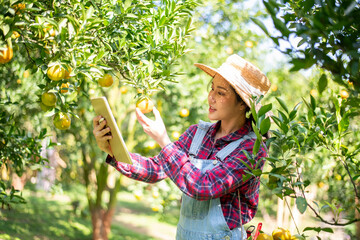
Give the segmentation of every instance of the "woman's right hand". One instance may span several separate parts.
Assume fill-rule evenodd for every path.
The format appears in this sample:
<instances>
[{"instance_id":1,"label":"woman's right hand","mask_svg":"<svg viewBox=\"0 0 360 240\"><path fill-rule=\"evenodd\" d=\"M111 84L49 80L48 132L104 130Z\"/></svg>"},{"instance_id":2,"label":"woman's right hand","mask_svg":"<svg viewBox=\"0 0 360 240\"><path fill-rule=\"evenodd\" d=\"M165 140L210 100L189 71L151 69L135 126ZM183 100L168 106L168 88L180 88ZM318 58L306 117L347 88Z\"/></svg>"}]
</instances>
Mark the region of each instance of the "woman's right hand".
<instances>
[{"instance_id":1,"label":"woman's right hand","mask_svg":"<svg viewBox=\"0 0 360 240\"><path fill-rule=\"evenodd\" d=\"M102 118L102 116L97 116L93 118L93 133L95 137L97 144L101 150L107 153L112 156L113 156L113 154L110 146L109 141L112 137L111 135L111 131L110 127L103 128L106 126L106 122L105 118L102 122L99 123L99 122Z\"/></svg>"}]
</instances>

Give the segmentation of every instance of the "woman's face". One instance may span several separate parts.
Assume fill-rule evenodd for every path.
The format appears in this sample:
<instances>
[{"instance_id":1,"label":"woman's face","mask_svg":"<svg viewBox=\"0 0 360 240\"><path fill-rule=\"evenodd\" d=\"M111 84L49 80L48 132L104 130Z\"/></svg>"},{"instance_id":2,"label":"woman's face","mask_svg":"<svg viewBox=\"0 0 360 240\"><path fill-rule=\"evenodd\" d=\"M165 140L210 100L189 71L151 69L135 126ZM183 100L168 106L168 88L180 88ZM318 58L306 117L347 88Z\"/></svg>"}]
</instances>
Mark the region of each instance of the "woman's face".
<instances>
[{"instance_id":1,"label":"woman's face","mask_svg":"<svg viewBox=\"0 0 360 240\"><path fill-rule=\"evenodd\" d=\"M210 120L230 120L234 118L239 118L239 114L240 115L244 114L244 103L237 100L237 97L235 92L229 83L220 75L216 74L212 81L211 85L211 89L208 95L209 111L208 116Z\"/></svg>"}]
</instances>

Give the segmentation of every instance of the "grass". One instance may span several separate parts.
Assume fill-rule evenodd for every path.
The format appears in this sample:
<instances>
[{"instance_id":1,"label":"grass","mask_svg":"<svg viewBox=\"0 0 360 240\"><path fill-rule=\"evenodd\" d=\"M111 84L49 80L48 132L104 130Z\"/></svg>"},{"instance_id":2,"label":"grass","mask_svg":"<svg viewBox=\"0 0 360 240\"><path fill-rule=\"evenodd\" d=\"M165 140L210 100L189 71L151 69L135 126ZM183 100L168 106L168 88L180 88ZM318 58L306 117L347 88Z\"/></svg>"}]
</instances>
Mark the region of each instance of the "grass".
<instances>
[{"instance_id":1,"label":"grass","mask_svg":"<svg viewBox=\"0 0 360 240\"><path fill-rule=\"evenodd\" d=\"M91 233L92 233L91 219L89 214L86 210L86 205L82 207L82 212L74 212L71 202L71 193L53 196L42 193L35 193L25 190L23 194L28 204L18 205L14 205L12 209L0 209L0 239L3 240L51 240L61 240L74 239L79 240L92 239ZM159 215L151 211L151 209L135 199L130 193L125 192L121 192L118 196L119 201L117 210L115 214L109 239L114 240L147 240L164 239L168 239L168 229L175 230L175 225L159 222ZM159 231L155 232L156 228L161 228L163 232Z\"/></svg>"}]
</instances>

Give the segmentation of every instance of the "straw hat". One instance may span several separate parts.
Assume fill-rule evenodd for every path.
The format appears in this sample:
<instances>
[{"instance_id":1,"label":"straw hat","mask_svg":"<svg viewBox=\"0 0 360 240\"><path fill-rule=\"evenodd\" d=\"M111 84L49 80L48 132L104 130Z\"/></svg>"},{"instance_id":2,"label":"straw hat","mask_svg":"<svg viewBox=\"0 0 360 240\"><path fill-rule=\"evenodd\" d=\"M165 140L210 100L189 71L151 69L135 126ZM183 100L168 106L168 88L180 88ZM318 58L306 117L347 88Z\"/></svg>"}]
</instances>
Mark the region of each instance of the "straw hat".
<instances>
[{"instance_id":1,"label":"straw hat","mask_svg":"<svg viewBox=\"0 0 360 240\"><path fill-rule=\"evenodd\" d=\"M237 55L233 54L227 58L225 63L224 63L217 69L198 63L193 64L199 68L212 77L216 74L220 74L225 80L227 80L248 106L251 107L250 103L250 99L254 96L260 97L261 95L265 95L270 88L271 84L269 80L261 70L251 63ZM257 110L262 106L257 104L256 108Z\"/></svg>"}]
</instances>

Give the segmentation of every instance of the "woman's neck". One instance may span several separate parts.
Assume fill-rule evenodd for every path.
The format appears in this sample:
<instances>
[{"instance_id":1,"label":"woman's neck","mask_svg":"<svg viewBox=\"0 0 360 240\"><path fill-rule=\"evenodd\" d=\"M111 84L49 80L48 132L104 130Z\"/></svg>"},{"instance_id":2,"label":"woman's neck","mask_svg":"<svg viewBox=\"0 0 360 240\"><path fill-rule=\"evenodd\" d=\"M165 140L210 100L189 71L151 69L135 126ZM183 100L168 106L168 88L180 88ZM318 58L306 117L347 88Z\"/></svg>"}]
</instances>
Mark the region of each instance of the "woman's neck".
<instances>
[{"instance_id":1,"label":"woman's neck","mask_svg":"<svg viewBox=\"0 0 360 240\"><path fill-rule=\"evenodd\" d=\"M219 129L217 131L215 136L215 140L223 137L226 136L231 133L236 131L244 126L246 122L246 117L244 116L243 118L237 119L233 119L229 121L223 120L221 120Z\"/></svg>"}]
</instances>

